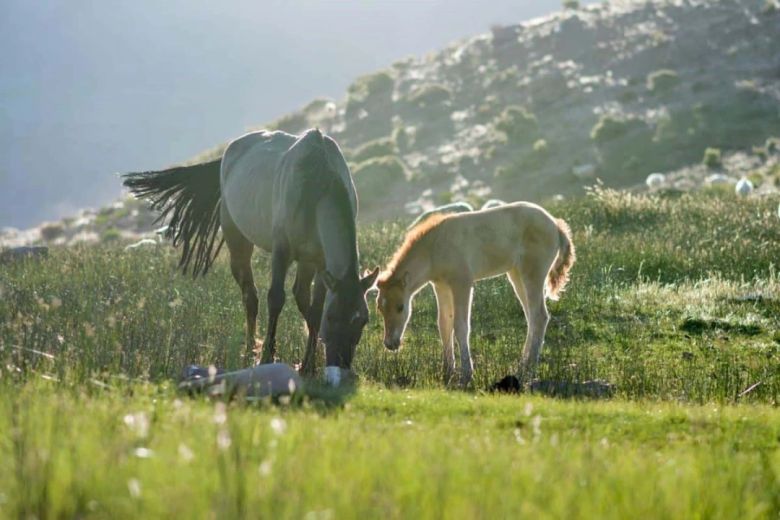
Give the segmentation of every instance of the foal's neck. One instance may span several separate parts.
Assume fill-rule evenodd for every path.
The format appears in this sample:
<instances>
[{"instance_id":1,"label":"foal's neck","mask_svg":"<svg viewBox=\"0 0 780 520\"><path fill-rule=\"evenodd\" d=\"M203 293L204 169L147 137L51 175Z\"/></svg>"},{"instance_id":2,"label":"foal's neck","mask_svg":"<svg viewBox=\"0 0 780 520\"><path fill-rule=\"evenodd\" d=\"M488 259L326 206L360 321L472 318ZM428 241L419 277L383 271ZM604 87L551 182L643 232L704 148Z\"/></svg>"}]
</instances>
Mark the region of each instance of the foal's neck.
<instances>
[{"instance_id":1,"label":"foal's neck","mask_svg":"<svg viewBox=\"0 0 780 520\"><path fill-rule=\"evenodd\" d=\"M421 288L431 280L430 255L427 248L422 244L418 243L409 250L407 254L397 265L394 271L393 277L402 281L408 272L406 289L409 293L414 294Z\"/></svg>"}]
</instances>

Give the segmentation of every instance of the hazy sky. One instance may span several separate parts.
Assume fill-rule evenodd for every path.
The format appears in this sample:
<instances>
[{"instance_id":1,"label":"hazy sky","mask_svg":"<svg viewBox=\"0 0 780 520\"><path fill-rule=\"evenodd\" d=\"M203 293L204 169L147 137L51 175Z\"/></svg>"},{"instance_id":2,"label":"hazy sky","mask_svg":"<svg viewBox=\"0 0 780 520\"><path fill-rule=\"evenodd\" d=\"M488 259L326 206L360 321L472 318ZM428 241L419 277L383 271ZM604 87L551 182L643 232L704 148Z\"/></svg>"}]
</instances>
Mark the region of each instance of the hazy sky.
<instances>
[{"instance_id":1,"label":"hazy sky","mask_svg":"<svg viewBox=\"0 0 780 520\"><path fill-rule=\"evenodd\" d=\"M558 9L559 0L348 0L318 1L268 0L215 2L211 0L67 0L0 0L0 226L26 227L110 201L120 193L120 183L114 172L160 168L177 162L301 106L319 95L340 99L355 76L388 66L401 57L437 50L453 40L487 31L491 23L514 23Z\"/></svg>"}]
</instances>

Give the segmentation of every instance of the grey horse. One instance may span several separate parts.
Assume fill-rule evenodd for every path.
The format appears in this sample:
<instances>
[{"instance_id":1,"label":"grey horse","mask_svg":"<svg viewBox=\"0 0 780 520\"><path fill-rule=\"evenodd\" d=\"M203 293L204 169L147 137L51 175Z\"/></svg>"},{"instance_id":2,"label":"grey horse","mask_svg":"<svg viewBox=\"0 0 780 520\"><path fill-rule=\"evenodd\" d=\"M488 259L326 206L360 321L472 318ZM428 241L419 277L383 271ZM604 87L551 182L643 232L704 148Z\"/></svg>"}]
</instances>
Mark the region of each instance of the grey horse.
<instances>
[{"instance_id":1,"label":"grey horse","mask_svg":"<svg viewBox=\"0 0 780 520\"><path fill-rule=\"evenodd\" d=\"M271 283L268 292L268 322L261 363L273 362L276 355L275 338L278 318L285 302L284 280L291 263L298 262L293 291L298 309L306 320L309 335L302 366L303 374L314 373L315 352L318 336L325 343L327 372L330 381L337 384L343 369L350 369L355 350L368 319L365 292L374 285L379 268L360 278L356 235L357 197L348 166L336 142L315 128L297 136L282 132L253 132L237 138L228 145L221 160L158 171L125 174L124 184L136 195L150 200L154 208L161 211L160 220L169 219L166 235L183 248L179 267L196 275L207 273L224 241L229 249L231 271L241 290L246 313L246 346L248 355L254 349L258 299L251 268L251 258L255 245L271 253ZM216 242L220 226L223 240Z\"/></svg>"}]
</instances>

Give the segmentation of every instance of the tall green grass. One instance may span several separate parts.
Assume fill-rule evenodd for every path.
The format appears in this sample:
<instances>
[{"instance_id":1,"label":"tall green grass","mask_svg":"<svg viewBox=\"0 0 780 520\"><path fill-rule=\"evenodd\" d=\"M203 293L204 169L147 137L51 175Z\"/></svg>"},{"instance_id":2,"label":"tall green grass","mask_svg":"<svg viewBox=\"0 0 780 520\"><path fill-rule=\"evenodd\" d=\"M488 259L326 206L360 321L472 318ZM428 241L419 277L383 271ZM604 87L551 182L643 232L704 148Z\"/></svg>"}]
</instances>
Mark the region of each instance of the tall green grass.
<instances>
[{"instance_id":1,"label":"tall green grass","mask_svg":"<svg viewBox=\"0 0 780 520\"><path fill-rule=\"evenodd\" d=\"M728 194L708 193L693 195L636 195L596 189L589 197L547 205L551 212L571 223L578 255L571 283L559 302L550 302L552 318L542 356L540 377L569 381L604 379L615 385L620 396L635 398L777 402L780 389L780 292L775 263L780 256L780 227L774 198L739 199ZM231 277L224 254L208 277L194 280L175 273L176 252L164 246L154 249L124 251L119 245L54 250L48 259L0 267L0 377L21 381L42 376L77 383L125 378L159 381L175 378L188 363L211 364L232 368L242 366L243 312L238 289ZM381 321L370 304L372 315L357 354L355 367L362 378L390 386L429 388L441 385L441 356L432 293L428 288L419 295L401 353L386 352L381 344ZM518 369L525 328L522 311L504 277L478 283L473 309L472 348L476 369L475 389L485 389L494 381ZM383 265L402 238L403 222L361 226L359 239L363 266ZM291 363L301 360L306 331L293 303L286 306L279 328L280 357ZM254 265L261 296L268 284L268 256L257 252ZM264 332L265 298L261 297L259 331ZM759 382L746 396L739 394Z\"/></svg>"}]
</instances>

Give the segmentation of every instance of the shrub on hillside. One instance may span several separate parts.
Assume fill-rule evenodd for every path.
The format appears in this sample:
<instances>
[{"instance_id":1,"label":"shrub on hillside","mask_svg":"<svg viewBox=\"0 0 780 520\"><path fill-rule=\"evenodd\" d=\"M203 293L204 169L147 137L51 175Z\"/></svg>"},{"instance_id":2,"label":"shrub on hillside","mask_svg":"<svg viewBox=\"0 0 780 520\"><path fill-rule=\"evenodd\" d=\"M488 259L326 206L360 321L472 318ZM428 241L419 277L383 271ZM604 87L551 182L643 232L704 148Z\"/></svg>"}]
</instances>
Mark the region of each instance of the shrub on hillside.
<instances>
[{"instance_id":1,"label":"shrub on hillside","mask_svg":"<svg viewBox=\"0 0 780 520\"><path fill-rule=\"evenodd\" d=\"M703 156L702 163L707 167L712 169L717 168L721 165L721 150L717 148L708 147L705 151Z\"/></svg>"},{"instance_id":2,"label":"shrub on hillside","mask_svg":"<svg viewBox=\"0 0 780 520\"><path fill-rule=\"evenodd\" d=\"M405 168L402 162L395 156L385 156L370 159L359 164L353 168L352 173L360 200L371 204L379 200L395 186L406 181L407 177Z\"/></svg>"},{"instance_id":3,"label":"shrub on hillside","mask_svg":"<svg viewBox=\"0 0 780 520\"><path fill-rule=\"evenodd\" d=\"M653 72L647 76L646 85L648 90L658 92L668 90L677 85L680 81L679 76L675 71L668 69L661 69Z\"/></svg>"},{"instance_id":4,"label":"shrub on hillside","mask_svg":"<svg viewBox=\"0 0 780 520\"><path fill-rule=\"evenodd\" d=\"M580 8L580 4L578 0L563 0L562 4L564 9L575 10L579 9Z\"/></svg>"},{"instance_id":5,"label":"shrub on hillside","mask_svg":"<svg viewBox=\"0 0 780 520\"><path fill-rule=\"evenodd\" d=\"M386 101L391 101L395 82L394 78L388 71L380 71L378 72L360 77L348 87L348 97L346 107L346 113L348 117L355 115L360 109L371 103Z\"/></svg>"},{"instance_id":6,"label":"shrub on hillside","mask_svg":"<svg viewBox=\"0 0 780 520\"><path fill-rule=\"evenodd\" d=\"M391 136L370 141L360 146L352 153L350 159L357 164L376 157L390 156L397 153L396 145L394 140Z\"/></svg>"},{"instance_id":7,"label":"shrub on hillside","mask_svg":"<svg viewBox=\"0 0 780 520\"><path fill-rule=\"evenodd\" d=\"M535 115L529 111L525 107L515 106L508 106L496 120L495 127L506 134L509 140L516 143L531 142L536 137L538 130L538 123Z\"/></svg>"},{"instance_id":8,"label":"shrub on hillside","mask_svg":"<svg viewBox=\"0 0 780 520\"><path fill-rule=\"evenodd\" d=\"M407 96L407 101L411 104L420 108L438 105L450 101L452 95L452 91L444 85L435 83L433 84L425 84L415 89Z\"/></svg>"},{"instance_id":9,"label":"shrub on hillside","mask_svg":"<svg viewBox=\"0 0 780 520\"><path fill-rule=\"evenodd\" d=\"M279 130L293 134L297 134L308 128L309 124L305 114L301 111L298 111L282 116L268 125L267 128L270 130Z\"/></svg>"},{"instance_id":10,"label":"shrub on hillside","mask_svg":"<svg viewBox=\"0 0 780 520\"><path fill-rule=\"evenodd\" d=\"M622 118L609 115L602 115L597 123L592 129L590 135L593 140L600 144L605 143L629 133L634 130L638 129L645 126L644 122L634 117L628 117Z\"/></svg>"}]
</instances>

